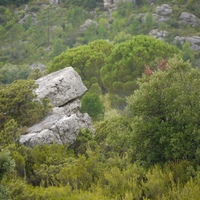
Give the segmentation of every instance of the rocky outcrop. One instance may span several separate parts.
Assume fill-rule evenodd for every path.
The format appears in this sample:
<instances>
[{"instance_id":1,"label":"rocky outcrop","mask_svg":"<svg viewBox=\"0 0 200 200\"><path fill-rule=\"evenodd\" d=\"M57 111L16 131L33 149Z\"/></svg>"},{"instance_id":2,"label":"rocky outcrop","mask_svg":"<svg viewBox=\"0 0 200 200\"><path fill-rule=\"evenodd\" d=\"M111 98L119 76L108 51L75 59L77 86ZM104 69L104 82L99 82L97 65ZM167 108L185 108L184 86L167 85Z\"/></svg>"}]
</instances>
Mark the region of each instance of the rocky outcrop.
<instances>
[{"instance_id":1,"label":"rocky outcrop","mask_svg":"<svg viewBox=\"0 0 200 200\"><path fill-rule=\"evenodd\" d=\"M182 12L179 18L180 22L179 20L180 24L185 25L191 25L193 27L199 26L200 24L200 19L198 18L194 15L190 13L186 12Z\"/></svg>"},{"instance_id":2,"label":"rocky outcrop","mask_svg":"<svg viewBox=\"0 0 200 200\"><path fill-rule=\"evenodd\" d=\"M114 2L111 0L104 0L104 8L108 10L114 8L115 6Z\"/></svg>"},{"instance_id":3,"label":"rocky outcrop","mask_svg":"<svg viewBox=\"0 0 200 200\"><path fill-rule=\"evenodd\" d=\"M20 25L21 24L23 24L27 22L27 20L31 19L32 23L35 25L39 24L38 23L37 18L37 14L33 12L29 14L26 14L23 16L24 17L19 20Z\"/></svg>"},{"instance_id":4,"label":"rocky outcrop","mask_svg":"<svg viewBox=\"0 0 200 200\"><path fill-rule=\"evenodd\" d=\"M148 35L161 40L164 40L165 38L168 34L168 32L164 30L162 31L163 30L154 29L150 31Z\"/></svg>"},{"instance_id":5,"label":"rocky outcrop","mask_svg":"<svg viewBox=\"0 0 200 200\"><path fill-rule=\"evenodd\" d=\"M46 68L47 67L43 64L39 63L34 63L30 65L31 70L35 70L38 69L42 72L44 72Z\"/></svg>"},{"instance_id":6,"label":"rocky outcrop","mask_svg":"<svg viewBox=\"0 0 200 200\"><path fill-rule=\"evenodd\" d=\"M23 24L30 20L31 20L31 21L33 25L37 25L38 24L37 15L35 12L30 12L29 14L29 9L28 5L25 5L24 10L24 15L20 17L19 15L19 18L21 18L18 23ZM20 12L16 13L19 14L19 13Z\"/></svg>"},{"instance_id":7,"label":"rocky outcrop","mask_svg":"<svg viewBox=\"0 0 200 200\"><path fill-rule=\"evenodd\" d=\"M39 86L36 92L39 99L44 98L48 98L52 104L53 108L52 112L47 116L39 123L34 125L28 129L26 134L21 136L20 141L23 144L32 147L39 144L50 144L54 142L61 144L70 144L74 142L81 129L89 128L93 132L93 127L91 119L87 113L82 113L78 110L80 110L81 104L79 99L87 90L80 77L74 70L71 66L62 70L53 73L36 80L36 82Z\"/></svg>"},{"instance_id":8,"label":"rocky outcrop","mask_svg":"<svg viewBox=\"0 0 200 200\"><path fill-rule=\"evenodd\" d=\"M36 80L36 82L39 86L37 90L36 89L36 93L40 99L45 98L49 98L54 107L59 107L63 106L69 102L75 100L86 92L87 90L80 77L74 70L71 66L62 70L60 70Z\"/></svg>"},{"instance_id":9,"label":"rocky outcrop","mask_svg":"<svg viewBox=\"0 0 200 200\"><path fill-rule=\"evenodd\" d=\"M90 26L94 25L96 28L98 25L99 24L95 21L90 19L87 19L84 24L83 23L80 27L80 31L82 32L87 30Z\"/></svg>"},{"instance_id":10,"label":"rocky outcrop","mask_svg":"<svg viewBox=\"0 0 200 200\"><path fill-rule=\"evenodd\" d=\"M159 22L163 22L169 20L169 18L172 13L172 9L168 4L164 4L160 6L158 6L157 5L156 10L157 20Z\"/></svg>"},{"instance_id":11,"label":"rocky outcrop","mask_svg":"<svg viewBox=\"0 0 200 200\"><path fill-rule=\"evenodd\" d=\"M174 40L175 45L178 41L179 42L183 45L185 42L189 42L190 44L191 49L196 50L194 51L199 51L200 49L200 36L198 36L184 37L176 36Z\"/></svg>"},{"instance_id":12,"label":"rocky outcrop","mask_svg":"<svg viewBox=\"0 0 200 200\"><path fill-rule=\"evenodd\" d=\"M117 4L121 3L122 2L126 3L124 2L130 2L134 3L137 1L135 0L104 0L104 8L108 10L116 8Z\"/></svg>"},{"instance_id":13,"label":"rocky outcrop","mask_svg":"<svg viewBox=\"0 0 200 200\"><path fill-rule=\"evenodd\" d=\"M60 0L49 0L49 3L52 5L58 5L60 2Z\"/></svg>"}]
</instances>

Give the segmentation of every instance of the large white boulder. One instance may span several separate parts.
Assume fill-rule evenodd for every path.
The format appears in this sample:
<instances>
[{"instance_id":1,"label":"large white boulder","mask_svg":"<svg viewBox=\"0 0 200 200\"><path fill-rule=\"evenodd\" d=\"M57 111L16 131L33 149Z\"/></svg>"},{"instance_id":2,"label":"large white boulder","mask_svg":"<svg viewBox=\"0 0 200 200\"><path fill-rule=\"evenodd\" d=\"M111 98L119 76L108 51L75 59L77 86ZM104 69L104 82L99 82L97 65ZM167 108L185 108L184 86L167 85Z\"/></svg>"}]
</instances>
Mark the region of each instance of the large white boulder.
<instances>
[{"instance_id":1,"label":"large white boulder","mask_svg":"<svg viewBox=\"0 0 200 200\"><path fill-rule=\"evenodd\" d=\"M93 125L91 119L87 113L82 113L78 110L80 110L81 104L79 99L87 90L80 77L76 71L72 67L68 67L48 75L36 80L36 82L39 86L36 92L39 99L45 98L49 98L50 101L53 107L52 112L47 116L40 122L34 125L28 129L26 135L21 135L20 142L25 145L32 147L39 144L51 144L55 142L59 144L72 144L75 140L81 129L85 129L87 128L93 131Z\"/></svg>"},{"instance_id":2,"label":"large white boulder","mask_svg":"<svg viewBox=\"0 0 200 200\"><path fill-rule=\"evenodd\" d=\"M156 16L158 22L164 22L170 19L170 17L172 13L172 8L167 4L162 4L161 6L157 6L156 9L156 14L154 17L155 19L155 16Z\"/></svg>"},{"instance_id":3,"label":"large white boulder","mask_svg":"<svg viewBox=\"0 0 200 200\"><path fill-rule=\"evenodd\" d=\"M72 67L68 67L50 74L46 76L39 78L36 82L39 86L37 90L36 89L36 93L40 99L45 98L49 98L51 102L55 107L64 105L73 100L76 99L84 94L87 90L86 86L83 83L80 76L78 74Z\"/></svg>"},{"instance_id":4,"label":"large white boulder","mask_svg":"<svg viewBox=\"0 0 200 200\"><path fill-rule=\"evenodd\" d=\"M170 16L172 13L172 9L168 4L164 4L160 6L157 6L156 9L156 14L163 16Z\"/></svg>"},{"instance_id":5,"label":"large white boulder","mask_svg":"<svg viewBox=\"0 0 200 200\"><path fill-rule=\"evenodd\" d=\"M156 38L162 40L166 39L165 38L168 34L168 32L164 30L162 30L154 29L150 31L148 35Z\"/></svg>"}]
</instances>

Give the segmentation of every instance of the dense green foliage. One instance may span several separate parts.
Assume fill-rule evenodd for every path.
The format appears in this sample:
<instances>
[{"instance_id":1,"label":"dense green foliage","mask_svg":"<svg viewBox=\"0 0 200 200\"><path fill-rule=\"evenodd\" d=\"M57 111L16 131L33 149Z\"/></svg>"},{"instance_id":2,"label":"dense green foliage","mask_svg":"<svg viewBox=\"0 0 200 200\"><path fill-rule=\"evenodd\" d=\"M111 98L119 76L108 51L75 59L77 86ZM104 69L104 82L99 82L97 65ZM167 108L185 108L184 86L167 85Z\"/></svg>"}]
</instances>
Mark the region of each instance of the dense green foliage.
<instances>
[{"instance_id":1,"label":"dense green foliage","mask_svg":"<svg viewBox=\"0 0 200 200\"><path fill-rule=\"evenodd\" d=\"M134 125L134 142L136 158L139 162L145 162L149 165L159 162L182 160L186 160L193 161L198 163L200 159L199 154L199 138L200 128L199 119L200 115L199 110L200 110L199 97L200 91L198 86L200 83L200 73L199 69L193 69L189 63L176 59L171 59L169 63L161 62L157 71L149 73L139 80L139 84L140 88L133 95L128 98L128 109L133 117Z\"/></svg>"},{"instance_id":2,"label":"dense green foliage","mask_svg":"<svg viewBox=\"0 0 200 200\"><path fill-rule=\"evenodd\" d=\"M71 66L78 72L86 86L89 88L94 84L97 83L102 90L102 93L105 89L102 83L100 75L100 71L103 66L105 62L106 57L110 54L111 50L112 50L113 44L105 40L97 40L93 42L92 42L87 45L80 46L75 48L72 48L63 53L55 58L52 63L48 70L51 72L56 71L63 68L67 66Z\"/></svg>"},{"instance_id":3,"label":"dense green foliage","mask_svg":"<svg viewBox=\"0 0 200 200\"><path fill-rule=\"evenodd\" d=\"M116 156L116 154L121 158L126 157L128 154L131 155L132 150L130 147L132 144L132 133L131 120L128 118L124 116L115 116L106 120L99 124L96 128L95 135L95 139L98 143L105 158L111 158Z\"/></svg>"},{"instance_id":4,"label":"dense green foliage","mask_svg":"<svg viewBox=\"0 0 200 200\"><path fill-rule=\"evenodd\" d=\"M93 9L98 6L98 7L102 7L103 5L103 0L63 0L64 5L68 7L73 5L74 6L80 6L90 10L91 9Z\"/></svg>"},{"instance_id":5,"label":"dense green foliage","mask_svg":"<svg viewBox=\"0 0 200 200\"><path fill-rule=\"evenodd\" d=\"M76 34L73 32L78 29L81 24L87 19L88 15L85 10L81 7L76 7L78 6L67 8L63 7L59 7L55 10L55 6L51 5L46 6L45 9L41 9L40 3L35 3L27 7L26 11L20 9L20 12L13 12L13 10L5 7L0 7L0 31L1 39L0 44L2 47L0 50L0 61L4 64L8 63L19 64L29 64L37 61L45 63L55 56L73 45L76 41ZM24 22L19 23L20 19Z\"/></svg>"},{"instance_id":6,"label":"dense green foliage","mask_svg":"<svg viewBox=\"0 0 200 200\"><path fill-rule=\"evenodd\" d=\"M9 151L5 151L3 150L0 154L0 181L2 180L3 176L10 172L14 169L15 163L11 156L10 157L10 153Z\"/></svg>"},{"instance_id":7,"label":"dense green foliage","mask_svg":"<svg viewBox=\"0 0 200 200\"><path fill-rule=\"evenodd\" d=\"M104 108L103 103L100 99L98 94L90 92L86 94L85 94L81 100L81 111L83 112L87 112L92 119L94 120L103 118L104 112Z\"/></svg>"},{"instance_id":8,"label":"dense green foliage","mask_svg":"<svg viewBox=\"0 0 200 200\"><path fill-rule=\"evenodd\" d=\"M105 40L98 40L85 45L70 49L55 58L53 62L49 68L49 72L55 71L68 66L72 66L79 73L87 87L91 87L93 83L97 83L101 88L103 94L107 91L111 94L117 94L123 97L130 94L137 88L136 81L137 77L140 77L145 68L145 64L156 64L159 60L163 58L167 59L177 53L178 53L178 49L174 46L172 46L162 41L146 36L136 36L131 39L126 41L119 44L114 44L110 43Z\"/></svg>"},{"instance_id":9,"label":"dense green foliage","mask_svg":"<svg viewBox=\"0 0 200 200\"><path fill-rule=\"evenodd\" d=\"M0 152L0 199L3 200L7 200L8 198L7 189L2 184L1 186L1 181L5 175L13 171L15 166L15 162L11 156L9 151L5 150L2 150L2 152Z\"/></svg>"},{"instance_id":10,"label":"dense green foliage","mask_svg":"<svg viewBox=\"0 0 200 200\"><path fill-rule=\"evenodd\" d=\"M1 78L0 79L1 83L5 84L9 84L13 82L14 80L23 79L27 79L27 78L29 75L31 71L30 67L26 66L9 65L5 65L1 67L0 66L0 70Z\"/></svg>"},{"instance_id":11,"label":"dense green foliage","mask_svg":"<svg viewBox=\"0 0 200 200\"><path fill-rule=\"evenodd\" d=\"M40 62L47 64L55 56L56 56L70 48L79 46L95 40L104 39L108 39L117 43L125 40L131 36L141 34L148 34L152 29L165 30L169 33L165 40L172 43L176 35L196 35L199 31L198 27L192 27L189 25L186 27L179 24L178 21L181 12L186 11L190 12L198 17L199 15L199 4L195 1L186 1L182 2L177 0L168 2L173 9L173 13L170 17L170 20L158 24L152 15L155 14L156 6L167 2L161 1L155 1L155 4L149 5L146 0L144 1L139 1L135 4L130 2L118 4L118 9L114 10L110 13L103 9L103 1L86 0L82 1L78 0L74 1L68 0L63 0L57 5L52 5L47 1L41 2L32 0L27 6L23 5L19 7L10 6L1 4L0 9L0 31L1 39L0 44L2 48L0 48L0 66L9 63L20 65L21 64L27 64L28 65L33 62ZM87 27L83 32L80 27L88 19L94 20L98 25L92 25ZM198 53L193 52L195 61L198 58ZM181 7L176 6L180 3ZM9 0L4 2L10 2Z\"/></svg>"},{"instance_id":12,"label":"dense green foliage","mask_svg":"<svg viewBox=\"0 0 200 200\"><path fill-rule=\"evenodd\" d=\"M0 5L8 5L13 4L17 6L21 6L20 5L28 3L29 0L0 0Z\"/></svg>"},{"instance_id":13,"label":"dense green foliage","mask_svg":"<svg viewBox=\"0 0 200 200\"><path fill-rule=\"evenodd\" d=\"M157 63L162 58L166 59L172 56L178 52L177 48L161 41L147 36L137 36L129 40L114 46L111 53L107 58L105 66L101 70L101 75L104 86L108 89L109 93L118 94L122 96L130 95L137 87L136 83L136 79L141 76L144 71L146 64L153 65Z\"/></svg>"},{"instance_id":14,"label":"dense green foliage","mask_svg":"<svg viewBox=\"0 0 200 200\"><path fill-rule=\"evenodd\" d=\"M0 199L27 200L39 199L68 200L86 199L91 200L148 200L167 200L171 199L182 200L198 200L200 192L199 115L199 80L200 72L198 68L192 68L187 59L191 61L192 66L199 66L199 52L191 51L189 43L172 45L175 36L198 35L199 27L186 26L177 22L182 11L187 11L199 17L199 4L197 0L176 0L167 2L172 7L173 12L168 21L157 23L154 17L156 6L166 2L162 0L156 0L151 5L145 0L136 0L136 3L119 3L117 8L109 11L103 10L103 1L85 0L61 0L58 5L52 5L47 1L42 2L33 0L27 6L21 5L29 1L19 0L0 0L0 153ZM43 63L47 65L49 73L70 66L74 67L89 90L81 99L82 105L81 111L89 113L94 121L95 130L94 134L87 130L81 130L75 142L70 145L42 145L29 148L19 143L20 134L26 133L26 128L41 119L50 110L48 101L37 101L34 91L37 87L32 80L13 81L17 79L39 78L42 74L39 68L32 72L28 67L33 63ZM149 33L153 29L169 31L164 42L144 35ZM83 30L83 25L86 19L92 19L94 23ZM183 60L175 58L167 60L177 53ZM122 109L117 111L113 107Z\"/></svg>"},{"instance_id":15,"label":"dense green foliage","mask_svg":"<svg viewBox=\"0 0 200 200\"><path fill-rule=\"evenodd\" d=\"M50 108L49 105L48 100L45 99L40 102L39 100L36 100L36 94L32 91L37 88L37 86L33 80L18 80L0 90L0 128L1 130L9 124L16 126L13 124L17 123L19 127L22 126L29 126L36 122L40 119L48 112ZM17 130L15 127L14 129L15 133ZM2 131L1 134L3 134Z\"/></svg>"},{"instance_id":16,"label":"dense green foliage","mask_svg":"<svg viewBox=\"0 0 200 200\"><path fill-rule=\"evenodd\" d=\"M17 141L17 121L19 116L10 120L4 125L4 129L1 133L1 150L4 145L4 149L0 154L0 164L1 180L0 194L3 199L23 200L40 199L50 199L54 200L69 199L97 199L108 200L113 199L118 200L147 199L158 200L179 199L177 200L188 199L198 200L200 189L199 184L200 180L199 161L199 99L200 91L198 86L200 73L199 69L192 68L189 63L176 57L168 61L162 60L154 70L147 66L142 78L138 79L139 87L127 100L128 105L126 110L119 114L115 114L95 124L95 134L87 130L81 130L75 142L71 145L41 145L30 148L20 145ZM90 91L84 96L90 98L82 101L87 104L93 99L94 101L88 108L97 111L95 105L97 94ZM18 83L14 82L10 87ZM31 81L25 82L29 85Z\"/></svg>"}]
</instances>

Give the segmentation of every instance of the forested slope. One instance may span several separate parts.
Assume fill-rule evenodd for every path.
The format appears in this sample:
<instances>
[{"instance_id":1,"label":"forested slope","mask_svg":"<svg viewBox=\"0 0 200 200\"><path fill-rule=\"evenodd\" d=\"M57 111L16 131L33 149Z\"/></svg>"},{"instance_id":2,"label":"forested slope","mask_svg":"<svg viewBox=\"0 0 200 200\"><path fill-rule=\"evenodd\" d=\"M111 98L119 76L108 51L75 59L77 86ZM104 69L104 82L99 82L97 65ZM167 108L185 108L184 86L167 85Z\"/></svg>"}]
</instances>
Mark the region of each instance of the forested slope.
<instances>
[{"instance_id":1,"label":"forested slope","mask_svg":"<svg viewBox=\"0 0 200 200\"><path fill-rule=\"evenodd\" d=\"M193 0L159 1L136 1L114 4L115 1L109 1L109 6L105 7L105 2L89 0L79 1L66 0L60 1L19 1L0 0L0 135L0 199L27 200L35 199L70 200L77 199L106 200L177 199L199 200L200 190L200 121L199 103L200 89L199 51L197 43L199 36L200 19L198 1ZM94 134L87 130L81 130L75 142L70 145L63 144L41 145L30 148L19 143L20 134L26 133L26 129L43 118L52 109L47 99L38 102L34 92L37 86L32 80L71 65L79 74L89 91L81 98L82 112L87 112L92 118L95 129ZM179 17L185 13L192 20L183 22ZM182 40L174 40L178 35ZM167 14L162 14L164 7Z\"/></svg>"}]
</instances>

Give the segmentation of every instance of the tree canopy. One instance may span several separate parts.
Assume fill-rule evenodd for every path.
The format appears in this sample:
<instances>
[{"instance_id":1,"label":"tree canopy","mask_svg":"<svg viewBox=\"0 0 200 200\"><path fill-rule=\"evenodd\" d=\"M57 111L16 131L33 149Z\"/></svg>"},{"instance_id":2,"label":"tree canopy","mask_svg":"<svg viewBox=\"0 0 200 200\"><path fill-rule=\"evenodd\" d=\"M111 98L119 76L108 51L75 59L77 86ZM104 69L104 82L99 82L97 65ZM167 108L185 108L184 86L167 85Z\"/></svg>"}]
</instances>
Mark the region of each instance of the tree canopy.
<instances>
[{"instance_id":1,"label":"tree canopy","mask_svg":"<svg viewBox=\"0 0 200 200\"><path fill-rule=\"evenodd\" d=\"M27 78L31 72L31 71L30 67L26 66L19 65L21 66L15 65L5 65L1 67L0 66L0 71L1 77L2 75L1 82L4 84L9 84L13 82L14 80L23 79L27 79Z\"/></svg>"},{"instance_id":2,"label":"tree canopy","mask_svg":"<svg viewBox=\"0 0 200 200\"><path fill-rule=\"evenodd\" d=\"M36 99L36 95L34 91L37 87L37 86L33 80L18 80L0 90L0 127L1 131L2 129L7 122L12 119L17 122L19 126L27 126L31 125L46 114L49 110L49 106L48 101L44 99L44 100L40 101Z\"/></svg>"},{"instance_id":3,"label":"tree canopy","mask_svg":"<svg viewBox=\"0 0 200 200\"><path fill-rule=\"evenodd\" d=\"M0 0L0 5L5 5L14 4L12 5L20 6L20 5L28 3L29 0Z\"/></svg>"},{"instance_id":4,"label":"tree canopy","mask_svg":"<svg viewBox=\"0 0 200 200\"><path fill-rule=\"evenodd\" d=\"M128 109L133 120L133 141L135 159L142 163L149 165L161 162L182 160L186 160L200 162L200 120L199 122L200 114L200 90L199 86L200 82L200 71L196 68L192 68L189 63L177 58L172 58L168 63L163 62L159 65L158 70L152 71L149 67L146 71L146 74L138 81L139 89L134 92L135 93L128 98Z\"/></svg>"},{"instance_id":5,"label":"tree canopy","mask_svg":"<svg viewBox=\"0 0 200 200\"><path fill-rule=\"evenodd\" d=\"M113 44L105 40L97 40L93 42L91 42L87 45L83 45L75 48L70 49L58 56L53 60L53 62L49 68L49 72L57 71L58 70L68 66L72 66L79 74L83 80L83 81L88 88L93 84L96 83L102 88L102 91L104 88L101 79L100 75L100 71L103 66L105 62L105 58L109 55L113 46Z\"/></svg>"},{"instance_id":6,"label":"tree canopy","mask_svg":"<svg viewBox=\"0 0 200 200\"><path fill-rule=\"evenodd\" d=\"M177 53L178 49L174 46L169 45L169 44L157 39L147 36L139 35L141 36L135 36L130 40L121 43L114 46L111 53L106 60L106 64L101 70L101 75L103 84L107 88L110 93L115 94L122 96L130 95L137 88L136 79L141 76L144 71L146 65L148 64L154 66L161 58L167 59Z\"/></svg>"}]
</instances>

